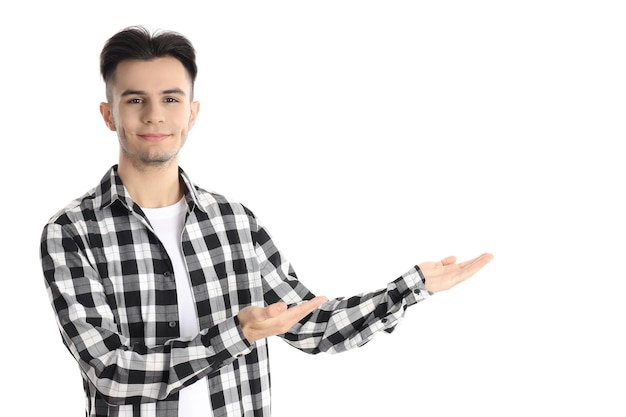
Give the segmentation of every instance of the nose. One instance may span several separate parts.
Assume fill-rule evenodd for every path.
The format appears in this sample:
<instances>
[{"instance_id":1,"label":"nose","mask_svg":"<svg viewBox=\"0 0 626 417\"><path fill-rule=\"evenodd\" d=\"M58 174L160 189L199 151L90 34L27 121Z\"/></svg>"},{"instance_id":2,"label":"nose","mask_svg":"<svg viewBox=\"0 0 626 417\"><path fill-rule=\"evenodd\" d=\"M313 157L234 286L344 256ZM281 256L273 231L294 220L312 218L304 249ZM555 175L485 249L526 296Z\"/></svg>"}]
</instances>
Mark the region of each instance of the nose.
<instances>
[{"instance_id":1,"label":"nose","mask_svg":"<svg viewBox=\"0 0 626 417\"><path fill-rule=\"evenodd\" d=\"M144 106L143 122L147 124L156 124L163 123L165 119L163 110L159 104L146 104L145 108Z\"/></svg>"}]
</instances>

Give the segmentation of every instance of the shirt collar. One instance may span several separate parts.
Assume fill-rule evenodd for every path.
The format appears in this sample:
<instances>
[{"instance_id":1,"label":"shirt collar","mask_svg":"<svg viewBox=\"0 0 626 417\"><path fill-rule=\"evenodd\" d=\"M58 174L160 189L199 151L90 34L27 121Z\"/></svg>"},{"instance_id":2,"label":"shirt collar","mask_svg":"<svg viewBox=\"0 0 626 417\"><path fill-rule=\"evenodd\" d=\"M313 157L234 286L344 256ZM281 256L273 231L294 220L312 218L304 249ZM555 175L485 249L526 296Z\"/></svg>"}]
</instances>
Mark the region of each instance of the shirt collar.
<instances>
[{"instance_id":1,"label":"shirt collar","mask_svg":"<svg viewBox=\"0 0 626 417\"><path fill-rule=\"evenodd\" d=\"M96 188L95 197L96 205L99 209L103 209L111 205L116 201L120 201L129 211L137 211L139 207L131 198L123 184L118 172L118 165L113 165L104 176ZM199 197L197 189L183 169L179 167L179 174L185 186L184 197L186 199L189 209L192 210L196 207L206 212L205 208L199 202Z\"/></svg>"}]
</instances>

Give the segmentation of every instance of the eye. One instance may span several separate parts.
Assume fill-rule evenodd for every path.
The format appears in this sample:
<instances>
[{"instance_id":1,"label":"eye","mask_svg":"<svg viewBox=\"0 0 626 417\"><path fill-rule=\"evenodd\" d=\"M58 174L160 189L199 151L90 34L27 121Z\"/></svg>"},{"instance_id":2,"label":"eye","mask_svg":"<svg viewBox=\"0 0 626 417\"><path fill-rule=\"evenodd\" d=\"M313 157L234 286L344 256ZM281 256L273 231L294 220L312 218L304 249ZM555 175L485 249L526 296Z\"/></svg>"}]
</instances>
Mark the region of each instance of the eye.
<instances>
[{"instance_id":1,"label":"eye","mask_svg":"<svg viewBox=\"0 0 626 417\"><path fill-rule=\"evenodd\" d=\"M128 100L128 103L133 104L139 104L143 102L144 101L140 98L130 98L132 99Z\"/></svg>"},{"instance_id":2,"label":"eye","mask_svg":"<svg viewBox=\"0 0 626 417\"><path fill-rule=\"evenodd\" d=\"M165 97L165 102L168 103L177 103L178 101L179 100L173 97L167 97L166 99Z\"/></svg>"}]
</instances>

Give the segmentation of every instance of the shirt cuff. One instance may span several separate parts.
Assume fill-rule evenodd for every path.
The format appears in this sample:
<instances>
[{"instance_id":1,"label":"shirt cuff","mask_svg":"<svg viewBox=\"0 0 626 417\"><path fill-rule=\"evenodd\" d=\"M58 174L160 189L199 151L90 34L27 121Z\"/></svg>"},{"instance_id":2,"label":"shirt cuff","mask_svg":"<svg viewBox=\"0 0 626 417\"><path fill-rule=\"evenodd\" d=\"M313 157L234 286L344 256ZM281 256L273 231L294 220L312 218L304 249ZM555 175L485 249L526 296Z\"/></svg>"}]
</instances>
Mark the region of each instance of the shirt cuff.
<instances>
[{"instance_id":1,"label":"shirt cuff","mask_svg":"<svg viewBox=\"0 0 626 417\"><path fill-rule=\"evenodd\" d=\"M419 266L415 265L414 267L402 276L408 288L412 293L407 297L410 304L413 304L423 300L434 294L427 290L425 286L425 278Z\"/></svg>"},{"instance_id":2,"label":"shirt cuff","mask_svg":"<svg viewBox=\"0 0 626 417\"><path fill-rule=\"evenodd\" d=\"M223 361L227 361L228 357L237 358L252 352L252 345L248 342L243 333L237 315L219 323L216 327L217 332L210 332L208 344L219 356ZM207 345L205 341L205 346Z\"/></svg>"}]
</instances>

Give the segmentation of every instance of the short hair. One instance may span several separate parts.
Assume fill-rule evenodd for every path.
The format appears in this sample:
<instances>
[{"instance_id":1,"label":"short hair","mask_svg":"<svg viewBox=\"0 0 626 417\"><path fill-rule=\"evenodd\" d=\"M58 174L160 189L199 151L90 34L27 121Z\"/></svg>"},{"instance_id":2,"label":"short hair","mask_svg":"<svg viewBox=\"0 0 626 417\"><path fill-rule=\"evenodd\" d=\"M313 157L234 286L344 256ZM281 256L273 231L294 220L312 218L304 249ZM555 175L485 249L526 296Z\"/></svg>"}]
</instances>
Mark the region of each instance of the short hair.
<instances>
[{"instance_id":1,"label":"short hair","mask_svg":"<svg viewBox=\"0 0 626 417\"><path fill-rule=\"evenodd\" d=\"M177 32L169 31L159 31L151 32L143 26L131 26L120 31L107 40L100 54L100 72L107 88L107 95L109 99L109 83L114 80L116 68L121 61L134 59L143 60L150 60L163 57L173 57L180 61L187 71L191 81L192 93L197 74L196 55L193 45L187 38Z\"/></svg>"}]
</instances>

